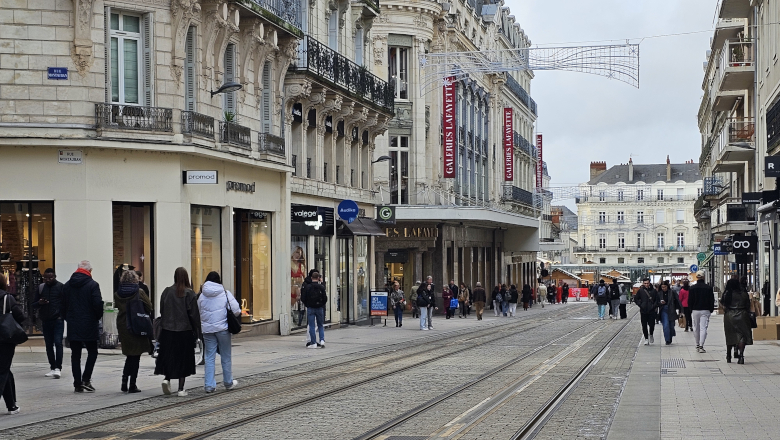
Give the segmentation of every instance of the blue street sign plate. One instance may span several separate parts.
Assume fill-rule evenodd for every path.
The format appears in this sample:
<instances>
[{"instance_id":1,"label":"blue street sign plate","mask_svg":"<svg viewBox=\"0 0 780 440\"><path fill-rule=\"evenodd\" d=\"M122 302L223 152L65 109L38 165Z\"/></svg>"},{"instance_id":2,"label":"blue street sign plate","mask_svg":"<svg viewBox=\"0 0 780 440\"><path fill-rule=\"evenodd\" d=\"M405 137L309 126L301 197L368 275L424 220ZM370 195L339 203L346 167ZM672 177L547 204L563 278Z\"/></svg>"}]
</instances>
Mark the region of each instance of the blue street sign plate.
<instances>
[{"instance_id":1,"label":"blue street sign plate","mask_svg":"<svg viewBox=\"0 0 780 440\"><path fill-rule=\"evenodd\" d=\"M68 67L48 67L47 76L48 80L68 80Z\"/></svg>"},{"instance_id":2,"label":"blue street sign plate","mask_svg":"<svg viewBox=\"0 0 780 440\"><path fill-rule=\"evenodd\" d=\"M693 263L690 267L690 272L693 273L698 271L699 269L698 265L694 264Z\"/></svg>"},{"instance_id":3,"label":"blue street sign plate","mask_svg":"<svg viewBox=\"0 0 780 440\"><path fill-rule=\"evenodd\" d=\"M713 244L713 251L714 255L727 255L730 253L723 251L723 246L719 243L717 244Z\"/></svg>"}]
</instances>

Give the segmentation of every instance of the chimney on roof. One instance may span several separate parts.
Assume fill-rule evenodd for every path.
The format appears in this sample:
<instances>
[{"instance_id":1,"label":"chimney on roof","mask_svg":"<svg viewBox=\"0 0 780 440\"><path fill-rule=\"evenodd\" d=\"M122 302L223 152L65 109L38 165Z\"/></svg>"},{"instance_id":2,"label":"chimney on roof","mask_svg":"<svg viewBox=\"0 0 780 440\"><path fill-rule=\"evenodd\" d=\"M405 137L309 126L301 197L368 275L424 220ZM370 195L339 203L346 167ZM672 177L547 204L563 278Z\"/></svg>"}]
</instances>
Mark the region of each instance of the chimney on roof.
<instances>
[{"instance_id":1,"label":"chimney on roof","mask_svg":"<svg viewBox=\"0 0 780 440\"><path fill-rule=\"evenodd\" d=\"M628 164L628 182L632 182L633 180L633 165L632 158L630 158Z\"/></svg>"},{"instance_id":2,"label":"chimney on roof","mask_svg":"<svg viewBox=\"0 0 780 440\"><path fill-rule=\"evenodd\" d=\"M669 182L671 181L671 168L669 156L667 154L666 167L666 181Z\"/></svg>"},{"instance_id":3,"label":"chimney on roof","mask_svg":"<svg viewBox=\"0 0 780 440\"><path fill-rule=\"evenodd\" d=\"M591 180L606 172L607 168L606 162L590 162L590 178Z\"/></svg>"}]
</instances>

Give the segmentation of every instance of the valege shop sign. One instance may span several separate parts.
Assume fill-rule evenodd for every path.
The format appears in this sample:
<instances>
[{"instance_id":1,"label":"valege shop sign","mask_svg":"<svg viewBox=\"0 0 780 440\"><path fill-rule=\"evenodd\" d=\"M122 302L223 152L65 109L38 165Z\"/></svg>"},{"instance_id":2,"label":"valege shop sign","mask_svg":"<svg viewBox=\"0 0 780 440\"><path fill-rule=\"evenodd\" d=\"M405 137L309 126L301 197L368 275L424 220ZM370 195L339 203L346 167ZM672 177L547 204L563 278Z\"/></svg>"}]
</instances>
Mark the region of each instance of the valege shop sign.
<instances>
[{"instance_id":1,"label":"valege shop sign","mask_svg":"<svg viewBox=\"0 0 780 440\"><path fill-rule=\"evenodd\" d=\"M514 157L513 148L513 108L504 108L504 150L505 172L505 181L509 182L513 181L513 155Z\"/></svg>"},{"instance_id":2,"label":"valege shop sign","mask_svg":"<svg viewBox=\"0 0 780 440\"><path fill-rule=\"evenodd\" d=\"M443 135L443 159L444 163L443 178L456 178L456 150L457 146L456 125L456 87L453 76L445 79L445 83L443 87L443 119L442 123Z\"/></svg>"},{"instance_id":3,"label":"valege shop sign","mask_svg":"<svg viewBox=\"0 0 780 440\"><path fill-rule=\"evenodd\" d=\"M317 207L313 206L291 206L291 220L294 222L301 222L312 221L317 220L318 216L318 211Z\"/></svg>"}]
</instances>

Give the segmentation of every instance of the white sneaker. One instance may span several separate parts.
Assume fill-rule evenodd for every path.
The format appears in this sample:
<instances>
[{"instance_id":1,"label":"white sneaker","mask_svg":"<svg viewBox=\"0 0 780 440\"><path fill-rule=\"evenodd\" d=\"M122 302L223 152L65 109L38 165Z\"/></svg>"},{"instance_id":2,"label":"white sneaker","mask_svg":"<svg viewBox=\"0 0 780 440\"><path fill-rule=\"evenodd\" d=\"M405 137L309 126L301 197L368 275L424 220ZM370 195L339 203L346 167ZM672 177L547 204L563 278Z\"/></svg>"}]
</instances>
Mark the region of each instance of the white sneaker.
<instances>
[{"instance_id":1,"label":"white sneaker","mask_svg":"<svg viewBox=\"0 0 780 440\"><path fill-rule=\"evenodd\" d=\"M162 388L163 392L165 395L169 395L171 394L170 381L168 380L164 380L162 383Z\"/></svg>"},{"instance_id":2,"label":"white sneaker","mask_svg":"<svg viewBox=\"0 0 780 440\"><path fill-rule=\"evenodd\" d=\"M649 345L649 339L644 339L644 345Z\"/></svg>"},{"instance_id":3,"label":"white sneaker","mask_svg":"<svg viewBox=\"0 0 780 440\"><path fill-rule=\"evenodd\" d=\"M652 334L650 335L649 336L649 340L650 344L654 343L654 339Z\"/></svg>"},{"instance_id":4,"label":"white sneaker","mask_svg":"<svg viewBox=\"0 0 780 440\"><path fill-rule=\"evenodd\" d=\"M179 396L177 397L184 397L188 396L188 394L186 390L180 390L182 391L178 391L177 395Z\"/></svg>"},{"instance_id":5,"label":"white sneaker","mask_svg":"<svg viewBox=\"0 0 780 440\"><path fill-rule=\"evenodd\" d=\"M322 340L317 344L319 348L325 348L325 342L326 341Z\"/></svg>"},{"instance_id":6,"label":"white sneaker","mask_svg":"<svg viewBox=\"0 0 780 440\"><path fill-rule=\"evenodd\" d=\"M56 379L60 379L61 377L61 370L59 369L55 369L54 371L53 369L54 375L52 376Z\"/></svg>"},{"instance_id":7,"label":"white sneaker","mask_svg":"<svg viewBox=\"0 0 780 440\"><path fill-rule=\"evenodd\" d=\"M7 415L14 415L19 413L20 412L20 408L17 406L12 407L14 408L8 409Z\"/></svg>"},{"instance_id":8,"label":"white sneaker","mask_svg":"<svg viewBox=\"0 0 780 440\"><path fill-rule=\"evenodd\" d=\"M237 380L233 380L231 384L225 386L226 390L231 390L235 388L238 384L238 382Z\"/></svg>"},{"instance_id":9,"label":"white sneaker","mask_svg":"<svg viewBox=\"0 0 780 440\"><path fill-rule=\"evenodd\" d=\"M306 348L309 349L314 349L318 348L318 345L316 343L308 342Z\"/></svg>"},{"instance_id":10,"label":"white sneaker","mask_svg":"<svg viewBox=\"0 0 780 440\"><path fill-rule=\"evenodd\" d=\"M55 375L55 371L53 368L50 372L45 374L44 376L47 377L54 377Z\"/></svg>"}]
</instances>

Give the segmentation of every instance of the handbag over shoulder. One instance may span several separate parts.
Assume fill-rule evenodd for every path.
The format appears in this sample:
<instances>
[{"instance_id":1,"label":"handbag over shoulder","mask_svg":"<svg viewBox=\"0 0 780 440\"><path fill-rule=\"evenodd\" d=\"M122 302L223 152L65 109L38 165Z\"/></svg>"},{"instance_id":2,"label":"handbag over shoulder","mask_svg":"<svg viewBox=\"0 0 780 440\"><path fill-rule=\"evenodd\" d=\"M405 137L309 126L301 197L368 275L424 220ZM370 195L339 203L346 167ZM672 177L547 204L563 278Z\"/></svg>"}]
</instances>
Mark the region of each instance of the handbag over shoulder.
<instances>
[{"instance_id":1,"label":"handbag over shoulder","mask_svg":"<svg viewBox=\"0 0 780 440\"><path fill-rule=\"evenodd\" d=\"M225 291L226 301L227 299L226 306L227 319L228 331L232 334L238 334L241 330L241 323L235 315L230 307L229 297L227 295L227 291Z\"/></svg>"},{"instance_id":2,"label":"handbag over shoulder","mask_svg":"<svg viewBox=\"0 0 780 440\"><path fill-rule=\"evenodd\" d=\"M9 296L7 293L3 299L2 315L0 315L0 343L5 344L11 344L18 345L27 341L28 337L25 331L15 320L12 313L9 301Z\"/></svg>"}]
</instances>

